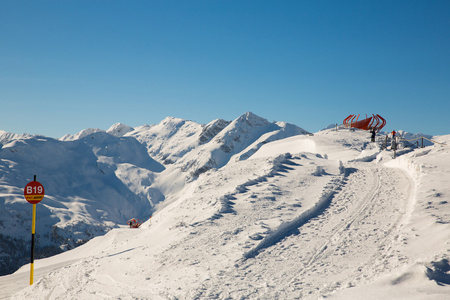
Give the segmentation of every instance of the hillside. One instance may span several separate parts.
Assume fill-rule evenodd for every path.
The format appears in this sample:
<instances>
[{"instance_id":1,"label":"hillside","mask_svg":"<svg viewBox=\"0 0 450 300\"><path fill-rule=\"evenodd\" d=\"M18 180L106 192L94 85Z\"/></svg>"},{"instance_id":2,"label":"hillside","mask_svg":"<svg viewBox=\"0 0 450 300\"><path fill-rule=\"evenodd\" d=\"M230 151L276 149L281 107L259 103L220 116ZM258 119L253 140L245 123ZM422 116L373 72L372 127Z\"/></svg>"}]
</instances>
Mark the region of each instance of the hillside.
<instances>
[{"instance_id":1,"label":"hillside","mask_svg":"<svg viewBox=\"0 0 450 300\"><path fill-rule=\"evenodd\" d=\"M23 187L37 175L37 180L44 185L46 192L44 200L37 206L36 257L44 257L77 247L95 237L126 224L127 220L134 217L147 221L160 203L169 203L164 200L180 191L187 182L195 181L197 176L208 169L221 167L216 164L209 164L209 159L221 158L221 163L225 164L233 154L251 145L259 138L262 142L252 146L256 150L263 142L307 132L295 125L272 123L251 113L246 113L233 121L215 120L206 125L170 117L155 125L146 125L134 128L120 123L112 125L108 130L86 129L74 135L66 135L59 140L41 136L19 135L0 132L0 211L0 275L12 273L29 260L29 243L31 206L23 199ZM235 151L222 151L223 145L235 148ZM197 156L199 150L203 156Z\"/></svg>"},{"instance_id":2,"label":"hillside","mask_svg":"<svg viewBox=\"0 0 450 300\"><path fill-rule=\"evenodd\" d=\"M444 299L449 295L450 217L449 188L450 170L449 136L433 137L439 143L425 148L400 150L394 160L392 151L379 149L379 144L369 143L369 134L363 131L325 130L312 135L297 135L263 143L261 139L272 135L269 131L258 136L247 133L248 146L231 143L240 140L232 134L237 122L224 126L230 130L211 139L209 159L213 158L217 167L207 168L194 179L185 173L186 183L165 194L165 199L157 205L152 218L139 229L117 228L73 250L35 262L38 277L33 286L27 287L28 265L11 275L0 277L0 288L15 299L37 298L64 299L294 299ZM173 168L187 163L192 150L176 157L160 174L165 173L166 178L178 178ZM270 124L257 119L249 128L272 128ZM197 166L208 166L206 158L200 157ZM195 154L202 153L197 145Z\"/></svg>"}]
</instances>

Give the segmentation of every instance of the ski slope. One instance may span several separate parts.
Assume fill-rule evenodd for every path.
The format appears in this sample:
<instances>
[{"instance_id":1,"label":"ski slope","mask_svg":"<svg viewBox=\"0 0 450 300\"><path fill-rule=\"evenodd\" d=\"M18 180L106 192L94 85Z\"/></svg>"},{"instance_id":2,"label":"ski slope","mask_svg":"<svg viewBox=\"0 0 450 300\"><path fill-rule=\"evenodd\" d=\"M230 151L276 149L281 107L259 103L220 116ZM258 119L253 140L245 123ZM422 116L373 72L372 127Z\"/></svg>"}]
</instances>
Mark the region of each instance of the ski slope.
<instances>
[{"instance_id":1,"label":"ski slope","mask_svg":"<svg viewBox=\"0 0 450 300\"><path fill-rule=\"evenodd\" d=\"M421 149L400 152L395 160L391 151L381 151L377 144L369 143L368 132L341 129L320 131L313 136L295 136L263 144L246 159L231 159L222 167L208 170L160 203L154 216L139 229L119 228L65 253L35 261L35 285L28 286L29 266L25 266L13 274L0 277L1 299L264 299L449 299L450 289L446 268L450 254L450 152L450 136L434 137L441 143Z\"/></svg>"}]
</instances>

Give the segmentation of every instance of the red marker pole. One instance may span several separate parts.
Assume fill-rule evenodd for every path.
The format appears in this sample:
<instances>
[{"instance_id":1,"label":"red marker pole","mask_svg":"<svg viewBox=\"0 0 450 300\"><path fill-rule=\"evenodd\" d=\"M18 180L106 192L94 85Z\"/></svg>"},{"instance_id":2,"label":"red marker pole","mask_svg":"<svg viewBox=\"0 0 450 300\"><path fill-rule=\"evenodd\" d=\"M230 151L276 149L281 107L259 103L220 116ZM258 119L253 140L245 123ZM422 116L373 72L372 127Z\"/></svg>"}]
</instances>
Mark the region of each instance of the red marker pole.
<instances>
[{"instance_id":1,"label":"red marker pole","mask_svg":"<svg viewBox=\"0 0 450 300\"><path fill-rule=\"evenodd\" d=\"M33 283L34 273L34 258L35 238L36 208L36 204L40 202L43 198L45 193L44 188L41 183L36 181L36 175L34 175L34 181L29 182L24 189L24 196L27 201L33 205L32 219L31 242L31 249L30 272L30 285L34 284Z\"/></svg>"}]
</instances>

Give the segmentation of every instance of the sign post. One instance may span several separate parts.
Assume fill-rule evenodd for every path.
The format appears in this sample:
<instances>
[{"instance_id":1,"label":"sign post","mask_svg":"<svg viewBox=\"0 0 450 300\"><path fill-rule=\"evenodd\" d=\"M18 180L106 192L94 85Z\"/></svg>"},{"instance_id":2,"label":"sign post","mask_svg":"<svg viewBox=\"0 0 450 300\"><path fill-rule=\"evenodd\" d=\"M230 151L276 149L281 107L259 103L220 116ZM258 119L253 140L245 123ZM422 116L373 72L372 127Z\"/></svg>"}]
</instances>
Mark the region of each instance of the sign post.
<instances>
[{"instance_id":1,"label":"sign post","mask_svg":"<svg viewBox=\"0 0 450 300\"><path fill-rule=\"evenodd\" d=\"M43 198L45 193L44 188L41 183L36 181L36 175L34 175L34 181L29 182L24 189L24 197L29 203L33 204L32 219L31 242L31 249L30 272L30 285L34 284L33 283L34 273L34 252L35 238L36 208L36 204L40 202Z\"/></svg>"}]
</instances>

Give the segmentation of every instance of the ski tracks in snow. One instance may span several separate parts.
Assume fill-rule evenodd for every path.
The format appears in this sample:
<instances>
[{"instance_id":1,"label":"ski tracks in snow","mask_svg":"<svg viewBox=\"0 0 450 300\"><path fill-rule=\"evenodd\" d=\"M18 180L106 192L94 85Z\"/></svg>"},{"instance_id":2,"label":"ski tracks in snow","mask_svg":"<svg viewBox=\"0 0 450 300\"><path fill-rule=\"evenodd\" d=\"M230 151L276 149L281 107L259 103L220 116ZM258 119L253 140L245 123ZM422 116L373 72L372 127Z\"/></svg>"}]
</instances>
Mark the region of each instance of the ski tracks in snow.
<instances>
[{"instance_id":1,"label":"ski tracks in snow","mask_svg":"<svg viewBox=\"0 0 450 300\"><path fill-rule=\"evenodd\" d=\"M174 202L178 216L170 228L181 239L174 239L167 252L149 253L145 251L128 251L132 245L124 244L123 249L110 259L112 264L98 265L97 260L88 258L60 271L58 277L65 278L51 294L65 293L104 296L127 292L129 297L141 298L182 299L275 299L316 298L342 288L364 283L408 262L399 251L403 241L400 231L407 219L411 204L413 183L401 170L385 168L373 162L350 162L343 168L342 163L311 153L305 153L294 156L286 155L271 159L258 159L239 162L203 176L201 184L184 201ZM128 282L130 275L140 282L141 289L134 289ZM113 261L119 259L130 262L126 264L116 264L124 270L116 270ZM131 255L138 255L141 259L132 262ZM37 287L46 288L44 279ZM103 293L98 295L99 285ZM118 274L113 277L106 274Z\"/></svg>"},{"instance_id":2,"label":"ski tracks in snow","mask_svg":"<svg viewBox=\"0 0 450 300\"><path fill-rule=\"evenodd\" d=\"M259 260L261 253L268 251L280 244L289 236L298 234L299 229L311 219L317 217L327 209L336 193L340 190L345 183L345 173L341 163L337 161L331 161L319 155L308 153L293 157L289 155L275 159L273 169L265 175L256 177L248 180L243 184L238 185L234 192L227 194L221 198L221 207L218 212L210 221L219 226L201 226L210 233L203 232L202 236L206 236L217 241L220 247L215 249L220 257L220 252L230 253L229 248L234 248L235 257L226 257L214 266L222 265L223 268L218 270L216 274L212 274L210 281L204 282L195 297L218 298L249 296L244 291L252 293L245 285L237 290L219 282L232 282L243 275L242 280L246 282L245 272L240 268ZM201 245L208 245L206 241ZM222 172L227 173L226 168ZM227 276L233 276L227 280ZM216 230L221 232L212 233ZM197 244L194 248L199 249ZM208 270L213 273L216 271Z\"/></svg>"},{"instance_id":3,"label":"ski tracks in snow","mask_svg":"<svg viewBox=\"0 0 450 300\"><path fill-rule=\"evenodd\" d=\"M260 253L268 251L283 241L288 236L298 233L298 228L312 217L316 216L328 206L336 192L342 187L344 175L341 164L337 161L331 161L317 154L306 153L295 156L283 155L273 158L266 158L242 161L235 165L231 164L215 172L204 175L201 186L186 204L186 215L190 214L188 210L201 209L205 212L211 212L211 208L215 208L216 212L210 214L210 218L196 219L176 229L187 233L186 237L180 242L173 245L182 255L179 259L178 271L179 278L174 278L173 270L157 271L170 273L173 281L182 286L189 281L191 287L189 291L173 291L173 295L184 299L207 298L224 298L228 289L246 294L247 287L245 285L237 291L227 283L237 280L245 273L238 270L249 261L259 260ZM172 257L162 255L159 263L169 263ZM198 289L193 288L193 281L197 282ZM232 181L235 188L229 189ZM224 181L229 184L222 187ZM209 197L215 195L216 200ZM229 294L232 298L236 296Z\"/></svg>"},{"instance_id":4,"label":"ski tracks in snow","mask_svg":"<svg viewBox=\"0 0 450 300\"><path fill-rule=\"evenodd\" d=\"M317 219L313 220L301 229L301 234L291 238L300 243L308 244L306 253L301 255L302 264L285 286L286 291L300 291L300 297L328 293L342 287L350 287L370 280L407 262L397 249L402 242L399 234L406 218L412 197L410 193L413 185L409 178L400 170L388 169L362 163L358 163L352 174L348 178L349 182L342 191L335 198L329 209Z\"/></svg>"},{"instance_id":5,"label":"ski tracks in snow","mask_svg":"<svg viewBox=\"0 0 450 300\"><path fill-rule=\"evenodd\" d=\"M244 194L234 195L233 214L219 222L233 222L242 225L236 227L232 238L236 239L238 235L246 234L251 238L244 242L241 238L237 245L244 247L243 258L237 261L234 268L223 270L200 289L200 295L211 297L215 295L220 298L252 298L252 295L266 295L267 299L316 297L343 288L369 281L407 263L406 258L400 254L399 248L403 243L400 231L407 219L412 200L413 183L405 173L397 169L385 168L372 162L352 162L347 165L344 174L329 175L323 170L318 175L326 175L315 183L308 182L309 190L302 188L302 173L305 167L300 159L297 164L291 164L285 175L281 174L247 189ZM301 193L314 193L320 185L323 189L320 195L315 195L316 204L302 210L298 209L290 213L282 208L277 220L261 217L251 221L247 220L259 212L256 205L246 207L245 200L252 199L266 210L271 208L267 198L273 203L295 206L301 203L307 207L308 199L301 198ZM220 283L227 282L242 282L241 285L229 287ZM264 196L264 189L272 195ZM232 276L234 280L227 280L227 276ZM240 213L246 220L240 219ZM236 276L242 280L236 281Z\"/></svg>"}]
</instances>

